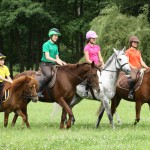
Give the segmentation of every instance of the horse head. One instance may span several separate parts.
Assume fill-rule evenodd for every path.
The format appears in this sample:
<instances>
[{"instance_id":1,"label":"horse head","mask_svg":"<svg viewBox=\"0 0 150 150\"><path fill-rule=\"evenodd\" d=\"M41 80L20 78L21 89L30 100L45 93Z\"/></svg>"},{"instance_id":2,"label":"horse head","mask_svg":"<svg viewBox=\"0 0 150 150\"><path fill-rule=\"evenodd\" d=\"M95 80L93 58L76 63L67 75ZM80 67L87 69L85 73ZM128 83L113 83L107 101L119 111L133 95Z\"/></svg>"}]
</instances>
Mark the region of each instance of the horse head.
<instances>
[{"instance_id":1,"label":"horse head","mask_svg":"<svg viewBox=\"0 0 150 150\"><path fill-rule=\"evenodd\" d=\"M94 63L93 61L90 68L90 71L88 75L87 76L87 83L93 88L97 91L99 91L100 90L99 83L98 73L99 69Z\"/></svg>"},{"instance_id":2,"label":"horse head","mask_svg":"<svg viewBox=\"0 0 150 150\"><path fill-rule=\"evenodd\" d=\"M126 57L124 50L125 52L125 47L120 51L116 50L115 48L113 49L116 56L116 67L118 70L122 70L123 71L127 74L130 74L131 70L131 69L128 62L127 55Z\"/></svg>"},{"instance_id":3,"label":"horse head","mask_svg":"<svg viewBox=\"0 0 150 150\"><path fill-rule=\"evenodd\" d=\"M37 89L38 91L38 83L36 79L30 76L26 76L25 81L26 84L24 90L24 97L28 98L34 102L37 102L38 100Z\"/></svg>"}]
</instances>

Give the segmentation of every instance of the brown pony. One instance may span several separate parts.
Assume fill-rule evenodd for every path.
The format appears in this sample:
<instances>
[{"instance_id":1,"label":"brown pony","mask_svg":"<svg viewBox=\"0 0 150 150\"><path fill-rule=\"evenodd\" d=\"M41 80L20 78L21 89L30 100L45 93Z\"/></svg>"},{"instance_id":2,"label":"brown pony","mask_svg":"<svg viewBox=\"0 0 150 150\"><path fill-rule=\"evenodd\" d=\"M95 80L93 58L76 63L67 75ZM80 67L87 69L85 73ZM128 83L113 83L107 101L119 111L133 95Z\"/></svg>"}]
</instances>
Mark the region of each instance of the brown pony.
<instances>
[{"instance_id":1,"label":"brown pony","mask_svg":"<svg viewBox=\"0 0 150 150\"><path fill-rule=\"evenodd\" d=\"M140 120L140 114L141 108L144 103L148 103L148 104L150 108L150 68L148 68L144 73L142 84L140 86L135 92L134 95L134 99L130 99L128 98L129 90L126 90L119 88L117 85L116 89L116 93L111 102L111 112L113 116L116 111L117 106L118 107L121 100L122 99L133 102L135 102L136 114L136 118L134 124L135 126ZM97 127L98 127L103 115L105 109L103 107L103 110L98 109L99 118L98 116ZM121 72L119 75L118 80L119 82L119 79L125 74Z\"/></svg>"},{"instance_id":2,"label":"brown pony","mask_svg":"<svg viewBox=\"0 0 150 150\"><path fill-rule=\"evenodd\" d=\"M73 115L72 111L69 106L69 105L75 94L76 90L76 86L86 79L87 78L91 78L92 81L94 81L92 85L92 86L97 87L97 91L99 89L97 72L97 68L95 67L94 63L90 64L86 63L82 63L80 64L68 64L67 66L59 67L58 68L56 77L56 81L53 87L51 89L48 84L44 91L43 90L44 99L40 98L39 101L44 102L52 103L53 102L57 102L62 108L62 113L60 125L60 128L64 128L64 122L67 114L68 112L69 117L66 128L70 128L71 126L71 120ZM17 76L28 75L32 75L34 78L36 74L36 72L35 71L26 71L21 73ZM15 114L12 124L15 124L17 118L17 114ZM23 108L27 115L27 106Z\"/></svg>"},{"instance_id":3,"label":"brown pony","mask_svg":"<svg viewBox=\"0 0 150 150\"><path fill-rule=\"evenodd\" d=\"M22 127L24 127L24 123L26 122L27 118L26 119L26 114L23 113L21 109L23 108L22 106L28 102L25 100L29 99L33 101L33 102L37 102L38 100L37 92L36 92L38 89L38 82L32 77L27 76L23 76L16 79L14 79L12 84L8 83L5 83L3 90L3 92L7 93L7 97L4 93L5 97L5 100L0 102L0 112L4 112L4 127L7 127L8 123L8 118L10 113L13 112L17 113L17 115L21 116L23 121L22 123Z\"/></svg>"},{"instance_id":4,"label":"brown pony","mask_svg":"<svg viewBox=\"0 0 150 150\"><path fill-rule=\"evenodd\" d=\"M111 109L112 115L115 113L116 109L118 106L122 98L128 101L135 102L136 116L136 118L134 124L135 126L140 120L140 115L141 107L144 103L148 103L150 107L150 68L148 68L144 73L143 80L141 86L136 90L134 94L134 98L133 100L128 98L128 95L129 91L124 90L118 87L116 89L116 93L113 99L112 100ZM121 74L120 77L122 76Z\"/></svg>"}]
</instances>

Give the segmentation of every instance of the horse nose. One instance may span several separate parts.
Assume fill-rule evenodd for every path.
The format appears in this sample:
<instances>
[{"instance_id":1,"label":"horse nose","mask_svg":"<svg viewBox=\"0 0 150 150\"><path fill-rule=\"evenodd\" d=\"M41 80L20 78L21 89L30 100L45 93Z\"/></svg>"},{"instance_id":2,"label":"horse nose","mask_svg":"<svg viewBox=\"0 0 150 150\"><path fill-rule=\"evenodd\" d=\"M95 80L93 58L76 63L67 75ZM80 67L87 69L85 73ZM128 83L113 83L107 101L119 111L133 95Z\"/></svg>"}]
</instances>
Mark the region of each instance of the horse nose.
<instances>
[{"instance_id":1,"label":"horse nose","mask_svg":"<svg viewBox=\"0 0 150 150\"><path fill-rule=\"evenodd\" d=\"M128 69L127 71L129 75L131 71L131 70L132 69Z\"/></svg>"},{"instance_id":2,"label":"horse nose","mask_svg":"<svg viewBox=\"0 0 150 150\"><path fill-rule=\"evenodd\" d=\"M36 97L32 97L32 102L36 102L40 99L39 98L37 95Z\"/></svg>"}]
</instances>

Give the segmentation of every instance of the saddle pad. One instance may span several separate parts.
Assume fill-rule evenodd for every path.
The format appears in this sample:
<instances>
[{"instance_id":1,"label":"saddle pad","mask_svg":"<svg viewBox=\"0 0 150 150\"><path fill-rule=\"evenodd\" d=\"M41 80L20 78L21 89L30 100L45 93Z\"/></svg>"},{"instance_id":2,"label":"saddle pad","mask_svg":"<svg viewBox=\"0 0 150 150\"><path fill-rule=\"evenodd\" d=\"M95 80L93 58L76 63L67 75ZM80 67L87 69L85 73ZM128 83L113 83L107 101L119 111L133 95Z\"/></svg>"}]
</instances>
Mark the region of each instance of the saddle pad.
<instances>
[{"instance_id":1,"label":"saddle pad","mask_svg":"<svg viewBox=\"0 0 150 150\"><path fill-rule=\"evenodd\" d=\"M10 94L10 90L5 90L2 97L1 102L6 102L9 98Z\"/></svg>"},{"instance_id":2,"label":"saddle pad","mask_svg":"<svg viewBox=\"0 0 150 150\"><path fill-rule=\"evenodd\" d=\"M118 87L127 91L129 91L129 86L130 82L129 79L130 81L130 76L126 75L123 75L119 80L117 84ZM139 78L138 78L134 87L134 91L138 90L138 89L142 83L143 78L144 74L144 72L141 72Z\"/></svg>"},{"instance_id":3,"label":"saddle pad","mask_svg":"<svg viewBox=\"0 0 150 150\"><path fill-rule=\"evenodd\" d=\"M49 86L51 89L54 85L55 84L57 71L59 66L58 65L54 65L53 68L53 73L52 78L49 84Z\"/></svg>"},{"instance_id":4,"label":"saddle pad","mask_svg":"<svg viewBox=\"0 0 150 150\"><path fill-rule=\"evenodd\" d=\"M58 68L58 67L57 65L53 66L52 77L52 78L48 85L49 85L49 86L51 89L54 85L56 80L56 76ZM36 72L35 77L38 82L39 82L39 86L40 86L44 77L44 75L40 70Z\"/></svg>"}]
</instances>

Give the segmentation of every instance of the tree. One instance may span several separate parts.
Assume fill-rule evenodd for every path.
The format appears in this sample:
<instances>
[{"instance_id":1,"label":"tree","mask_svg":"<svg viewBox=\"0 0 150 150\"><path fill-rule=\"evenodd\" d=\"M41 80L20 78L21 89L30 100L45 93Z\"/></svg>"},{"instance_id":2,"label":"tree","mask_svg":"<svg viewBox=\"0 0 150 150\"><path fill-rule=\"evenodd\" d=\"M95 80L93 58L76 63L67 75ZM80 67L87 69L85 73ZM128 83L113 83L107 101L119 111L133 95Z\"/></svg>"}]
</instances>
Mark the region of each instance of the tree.
<instances>
[{"instance_id":1,"label":"tree","mask_svg":"<svg viewBox=\"0 0 150 150\"><path fill-rule=\"evenodd\" d=\"M150 48L149 39L150 37L147 35L150 35L150 26L148 20L148 5L143 6L143 13L141 14L137 17L132 16L128 16L124 14L121 13L119 9L116 5L111 5L103 9L103 10L98 17L94 18L92 22L91 23L91 28L97 32L99 36L98 41L98 42L101 46L102 50L102 54L106 61L110 55L111 55L113 47L117 48L118 49L122 49L125 45L126 47L130 46L127 44L129 44L128 40L130 36L134 35L138 36L141 42L139 49L141 50L144 59L149 66L150 64L150 54L149 50Z\"/></svg>"}]
</instances>

